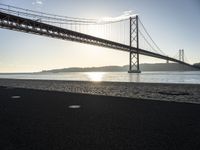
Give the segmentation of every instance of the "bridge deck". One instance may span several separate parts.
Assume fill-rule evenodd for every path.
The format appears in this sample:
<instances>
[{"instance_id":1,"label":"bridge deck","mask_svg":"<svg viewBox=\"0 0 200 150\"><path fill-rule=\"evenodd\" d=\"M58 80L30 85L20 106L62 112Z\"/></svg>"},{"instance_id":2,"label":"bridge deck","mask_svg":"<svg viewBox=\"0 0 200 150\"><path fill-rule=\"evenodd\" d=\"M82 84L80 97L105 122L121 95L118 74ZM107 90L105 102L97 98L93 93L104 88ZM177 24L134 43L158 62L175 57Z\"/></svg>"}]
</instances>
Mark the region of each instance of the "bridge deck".
<instances>
[{"instance_id":1,"label":"bridge deck","mask_svg":"<svg viewBox=\"0 0 200 150\"><path fill-rule=\"evenodd\" d=\"M0 27L3 28L29 33L36 34L44 36L66 40L72 41L89 44L103 47L110 48L122 51L128 52L132 51L133 52L137 52L138 49L139 55L140 54L170 61L175 62L189 66L193 67L193 66L189 64L173 58L159 54L142 49L140 49L119 43L107 40L89 35L73 31L55 26L47 24L33 20L9 14L2 12L0 12Z\"/></svg>"}]
</instances>

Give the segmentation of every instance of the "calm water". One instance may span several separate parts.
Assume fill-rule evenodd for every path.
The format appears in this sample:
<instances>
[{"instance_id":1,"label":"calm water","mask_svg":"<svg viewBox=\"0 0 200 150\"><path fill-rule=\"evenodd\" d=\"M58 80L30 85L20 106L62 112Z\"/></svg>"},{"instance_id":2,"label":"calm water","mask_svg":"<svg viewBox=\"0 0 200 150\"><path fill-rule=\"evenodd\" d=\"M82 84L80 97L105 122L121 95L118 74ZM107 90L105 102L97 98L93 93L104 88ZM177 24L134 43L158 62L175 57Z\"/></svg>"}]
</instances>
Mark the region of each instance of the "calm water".
<instances>
[{"instance_id":1,"label":"calm water","mask_svg":"<svg viewBox=\"0 0 200 150\"><path fill-rule=\"evenodd\" d=\"M89 72L63 73L56 73L36 74L0 74L0 78L29 79L35 79L54 80L64 80L93 81L108 81L129 82L145 82L154 83L152 82L159 83L185 83L200 84L200 71L196 71L194 72L143 72L140 74L129 74L126 72Z\"/></svg>"}]
</instances>

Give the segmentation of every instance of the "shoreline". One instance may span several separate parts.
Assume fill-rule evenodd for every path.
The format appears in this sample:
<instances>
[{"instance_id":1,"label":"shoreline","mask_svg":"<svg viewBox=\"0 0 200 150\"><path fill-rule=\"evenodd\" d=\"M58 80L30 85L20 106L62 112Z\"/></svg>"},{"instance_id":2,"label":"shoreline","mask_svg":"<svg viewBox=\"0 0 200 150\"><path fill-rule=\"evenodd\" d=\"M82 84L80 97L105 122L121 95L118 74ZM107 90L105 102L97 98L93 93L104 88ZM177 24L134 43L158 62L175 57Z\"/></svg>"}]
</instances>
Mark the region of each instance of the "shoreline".
<instances>
[{"instance_id":1,"label":"shoreline","mask_svg":"<svg viewBox=\"0 0 200 150\"><path fill-rule=\"evenodd\" d=\"M56 91L74 93L90 94L95 95L99 95L119 97L124 97L142 99L169 101L200 104L200 84L183 84L155 83L151 83L117 82L102 82L80 81L74 81L52 80L48 80L26 79L0 79L0 86L5 86L9 87L22 88L34 89L52 91Z\"/></svg>"}]
</instances>

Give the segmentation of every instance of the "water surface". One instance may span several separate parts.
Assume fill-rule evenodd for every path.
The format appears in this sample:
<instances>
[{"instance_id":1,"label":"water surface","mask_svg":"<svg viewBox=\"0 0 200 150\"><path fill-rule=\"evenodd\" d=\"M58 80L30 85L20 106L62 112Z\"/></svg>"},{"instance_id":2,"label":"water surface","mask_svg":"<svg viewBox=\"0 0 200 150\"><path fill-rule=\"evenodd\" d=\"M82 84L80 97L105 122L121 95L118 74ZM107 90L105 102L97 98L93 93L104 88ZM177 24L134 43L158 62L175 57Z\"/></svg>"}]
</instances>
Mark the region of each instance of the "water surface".
<instances>
[{"instance_id":1,"label":"water surface","mask_svg":"<svg viewBox=\"0 0 200 150\"><path fill-rule=\"evenodd\" d=\"M192 71L188 72L143 72L139 74L133 74L135 73L130 74L126 72L78 72L58 73L38 73L22 74L24 73L18 74L0 74L0 78L22 79L32 79L53 80L61 80L82 81L107 81L128 82L138 82L159 83L185 83L196 84L200 84L200 71Z\"/></svg>"}]
</instances>

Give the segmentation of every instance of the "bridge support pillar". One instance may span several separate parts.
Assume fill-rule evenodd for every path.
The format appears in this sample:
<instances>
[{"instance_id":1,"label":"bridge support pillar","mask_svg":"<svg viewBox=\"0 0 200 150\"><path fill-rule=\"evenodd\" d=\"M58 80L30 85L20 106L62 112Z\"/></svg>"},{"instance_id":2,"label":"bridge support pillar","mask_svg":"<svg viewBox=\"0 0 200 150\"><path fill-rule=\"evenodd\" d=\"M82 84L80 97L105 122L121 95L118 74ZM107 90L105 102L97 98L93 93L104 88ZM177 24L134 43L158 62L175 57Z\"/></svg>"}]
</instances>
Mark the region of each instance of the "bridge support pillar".
<instances>
[{"instance_id":1,"label":"bridge support pillar","mask_svg":"<svg viewBox=\"0 0 200 150\"><path fill-rule=\"evenodd\" d=\"M184 51L185 50L181 49L179 51L179 60L184 62Z\"/></svg>"},{"instance_id":2,"label":"bridge support pillar","mask_svg":"<svg viewBox=\"0 0 200 150\"><path fill-rule=\"evenodd\" d=\"M129 69L128 73L141 73L139 66L139 34L138 21L138 17L137 15L134 17L130 17L130 50L129 65ZM137 52L134 52L132 49L132 47L135 47L137 50Z\"/></svg>"},{"instance_id":3,"label":"bridge support pillar","mask_svg":"<svg viewBox=\"0 0 200 150\"><path fill-rule=\"evenodd\" d=\"M129 57L130 61L128 74L129 73L141 73L139 66L139 54L138 53L130 52L130 59Z\"/></svg>"}]
</instances>

